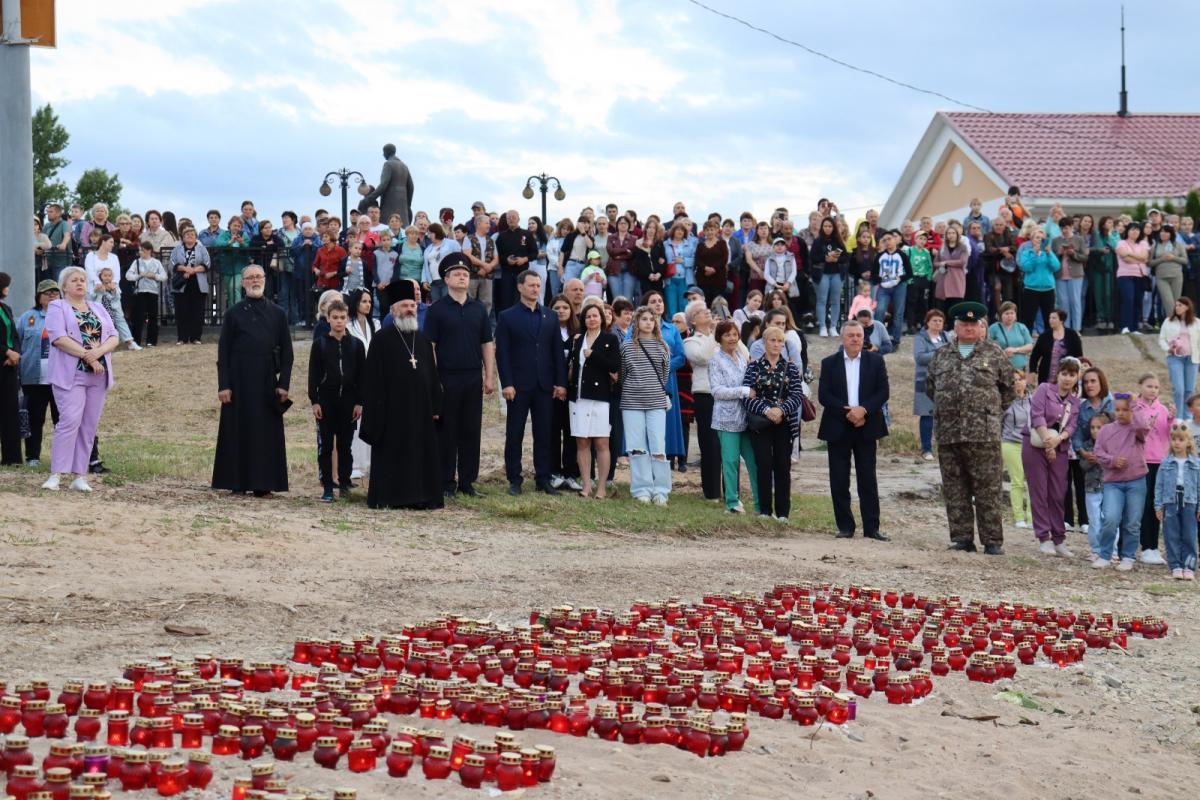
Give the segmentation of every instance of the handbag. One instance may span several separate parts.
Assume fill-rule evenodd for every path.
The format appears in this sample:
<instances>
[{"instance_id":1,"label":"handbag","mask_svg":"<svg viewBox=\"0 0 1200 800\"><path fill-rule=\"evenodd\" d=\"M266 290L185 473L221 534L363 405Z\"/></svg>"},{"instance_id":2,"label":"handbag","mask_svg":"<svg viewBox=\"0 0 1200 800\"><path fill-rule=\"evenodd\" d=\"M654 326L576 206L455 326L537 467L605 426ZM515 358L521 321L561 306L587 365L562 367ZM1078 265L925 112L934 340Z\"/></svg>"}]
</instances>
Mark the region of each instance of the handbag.
<instances>
[{"instance_id":1,"label":"handbag","mask_svg":"<svg viewBox=\"0 0 1200 800\"><path fill-rule=\"evenodd\" d=\"M666 382L661 378L658 379L663 389L667 403L666 410L669 411L672 409L672 400L666 386ZM651 367L657 377L658 375L657 370L653 362L650 358L642 342L638 339L638 344L647 362Z\"/></svg>"},{"instance_id":2,"label":"handbag","mask_svg":"<svg viewBox=\"0 0 1200 800\"><path fill-rule=\"evenodd\" d=\"M1036 428L1030 424L1030 445L1036 448L1042 448L1045 446L1044 442ZM1057 433L1064 428L1068 420L1070 413L1070 405L1065 405L1062 417L1058 423L1049 428Z\"/></svg>"},{"instance_id":3,"label":"handbag","mask_svg":"<svg viewBox=\"0 0 1200 800\"><path fill-rule=\"evenodd\" d=\"M813 422L816 418L816 411L814 403L805 395L801 394L801 406L800 417L802 422Z\"/></svg>"}]
</instances>

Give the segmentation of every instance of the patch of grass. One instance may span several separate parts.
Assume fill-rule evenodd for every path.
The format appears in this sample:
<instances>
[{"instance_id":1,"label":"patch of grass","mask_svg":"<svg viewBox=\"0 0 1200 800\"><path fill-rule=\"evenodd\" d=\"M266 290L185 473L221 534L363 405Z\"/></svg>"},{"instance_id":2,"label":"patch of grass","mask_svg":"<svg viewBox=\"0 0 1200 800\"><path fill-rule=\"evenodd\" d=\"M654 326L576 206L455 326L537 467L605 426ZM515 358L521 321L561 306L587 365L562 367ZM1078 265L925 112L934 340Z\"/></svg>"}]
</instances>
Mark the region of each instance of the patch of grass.
<instances>
[{"instance_id":1,"label":"patch of grass","mask_svg":"<svg viewBox=\"0 0 1200 800\"><path fill-rule=\"evenodd\" d=\"M138 435L116 435L103 438L102 446L105 462L112 470L108 483L114 478L123 486L125 482L139 483L161 478L167 478L194 482L199 479L206 483L212 471L216 439L215 430L212 439L198 444L192 436L189 442L167 441ZM289 473L299 475L305 469L311 470L316 458L315 447L288 447L287 454Z\"/></svg>"},{"instance_id":2,"label":"patch of grass","mask_svg":"<svg viewBox=\"0 0 1200 800\"><path fill-rule=\"evenodd\" d=\"M27 535L21 535L9 533L4 536L4 543L14 546L27 547L35 547L50 546L57 543L57 537L52 537L45 539L37 536Z\"/></svg>"},{"instance_id":3,"label":"patch of grass","mask_svg":"<svg viewBox=\"0 0 1200 800\"><path fill-rule=\"evenodd\" d=\"M828 532L836 530L830 497L793 495L790 522L787 526L756 517L750 508L750 498L746 496L747 513L740 515L727 514L722 503L713 503L691 494L673 494L667 507L641 504L624 494L601 501L576 497L572 494L550 497L528 490L519 497L508 497L502 485L494 484L483 488L487 495L478 499L460 498L453 503L491 520L507 520L560 530L624 533L653 533L684 537L699 537L720 534L752 534L778 536L801 532Z\"/></svg>"},{"instance_id":4,"label":"patch of grass","mask_svg":"<svg viewBox=\"0 0 1200 800\"><path fill-rule=\"evenodd\" d=\"M1155 596L1173 596L1189 592L1189 587L1180 583L1156 583L1146 585L1143 590L1148 594Z\"/></svg>"},{"instance_id":5,"label":"patch of grass","mask_svg":"<svg viewBox=\"0 0 1200 800\"><path fill-rule=\"evenodd\" d=\"M894 427L889 429L888 436L878 441L878 448L881 453L896 455L909 455L918 456L922 453L918 435L903 429Z\"/></svg>"}]
</instances>

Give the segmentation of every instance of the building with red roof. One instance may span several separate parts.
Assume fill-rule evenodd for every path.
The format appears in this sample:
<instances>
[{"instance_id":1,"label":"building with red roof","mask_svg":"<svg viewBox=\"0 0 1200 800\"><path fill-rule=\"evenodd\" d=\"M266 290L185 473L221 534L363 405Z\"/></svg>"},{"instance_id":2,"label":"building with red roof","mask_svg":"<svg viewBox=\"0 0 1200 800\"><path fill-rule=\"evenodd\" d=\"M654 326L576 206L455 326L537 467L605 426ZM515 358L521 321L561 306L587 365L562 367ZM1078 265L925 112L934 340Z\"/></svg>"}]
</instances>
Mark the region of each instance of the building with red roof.
<instances>
[{"instance_id":1,"label":"building with red roof","mask_svg":"<svg viewBox=\"0 0 1200 800\"><path fill-rule=\"evenodd\" d=\"M881 212L881 226L898 227L903 220L929 216L937 219L960 218L967 214L972 197L983 201L983 213L994 217L1010 185L1020 187L1024 206L1040 217L1056 202L1071 212L1114 215L1142 201L1172 200L1181 205L1188 191L1200 187L1200 114L1049 114L965 112L937 112Z\"/></svg>"}]
</instances>

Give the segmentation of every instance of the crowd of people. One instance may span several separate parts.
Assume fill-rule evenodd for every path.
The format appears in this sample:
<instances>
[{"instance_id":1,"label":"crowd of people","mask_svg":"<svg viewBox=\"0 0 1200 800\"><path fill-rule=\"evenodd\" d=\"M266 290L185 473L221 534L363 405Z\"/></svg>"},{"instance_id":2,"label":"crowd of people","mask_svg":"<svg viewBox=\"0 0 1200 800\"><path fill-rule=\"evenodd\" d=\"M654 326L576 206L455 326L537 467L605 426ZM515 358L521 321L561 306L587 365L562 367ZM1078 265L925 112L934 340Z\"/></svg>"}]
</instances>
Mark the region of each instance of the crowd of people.
<instances>
[{"instance_id":1,"label":"crowd of people","mask_svg":"<svg viewBox=\"0 0 1200 800\"><path fill-rule=\"evenodd\" d=\"M914 401L923 458L940 462L953 549L1002 553L1002 479L1008 472L1013 522L1032 531L1047 555L1070 556L1065 530L1086 530L1094 567L1165 563L1176 578L1194 576L1200 462L1182 434L1200 436L1200 398L1194 396L1200 341L1193 296L1200 286L1194 222L1151 210L1146 221L1068 214L1058 205L1035 221L1014 186L992 220L976 200L963 220L916 220L886 231L871 210L853 224L824 198L799 230L784 207L760 222L752 213L693 221L682 202L662 217L609 206L552 224L475 204L461 225L452 209L382 219L377 205L344 221L319 209L312 216L283 212L278 230L247 201L227 222L213 209L203 230L167 211L108 218L108 210L50 207L35 225L35 266L40 276L34 307L19 318L2 311L7 344L2 382L3 462L12 463L38 463L46 407L56 422L48 490L69 474L78 490L97 461L95 433L116 347L156 346L162 308L174 314L179 344L200 343L207 316L219 319L221 425L213 487L264 494L288 489L281 416L288 408L294 325L314 330L307 391L316 422L323 501L369 473L371 506L437 508L455 494L476 495L483 399L499 390L506 419L504 458L509 495L522 493L524 428L533 421L533 478L539 491L607 498L619 463L628 463L632 498L667 505L674 471L685 471L694 427L703 496L737 514L747 510L738 492L740 465L747 466L754 513L786 523L801 422L815 419L818 397L839 536L853 536L849 465L855 464L864 536L881 541L874 449L891 421L886 363L912 338ZM1083 328L1135 334L1156 328L1175 400L1161 404L1157 375L1142 376L1135 392L1110 394L1106 374L1083 355ZM822 362L817 393L807 353L807 336L839 337L840 349ZM416 451L437 469L412 471Z\"/></svg>"}]
</instances>

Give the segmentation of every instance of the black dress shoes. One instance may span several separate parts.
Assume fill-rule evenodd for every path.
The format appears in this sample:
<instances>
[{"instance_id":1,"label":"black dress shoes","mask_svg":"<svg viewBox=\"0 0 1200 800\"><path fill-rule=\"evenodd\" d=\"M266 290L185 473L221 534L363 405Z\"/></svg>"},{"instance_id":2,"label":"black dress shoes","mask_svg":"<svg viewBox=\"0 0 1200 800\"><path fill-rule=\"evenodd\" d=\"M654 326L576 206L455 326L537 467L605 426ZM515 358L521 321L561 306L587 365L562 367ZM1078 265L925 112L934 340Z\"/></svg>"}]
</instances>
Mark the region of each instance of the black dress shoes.
<instances>
[{"instance_id":1,"label":"black dress shoes","mask_svg":"<svg viewBox=\"0 0 1200 800\"><path fill-rule=\"evenodd\" d=\"M476 498L481 497L482 493L477 490L472 486L458 487L458 493L469 497Z\"/></svg>"},{"instance_id":2,"label":"black dress shoes","mask_svg":"<svg viewBox=\"0 0 1200 800\"><path fill-rule=\"evenodd\" d=\"M959 541L951 544L947 549L953 551L976 552L976 545L972 542Z\"/></svg>"},{"instance_id":3,"label":"black dress shoes","mask_svg":"<svg viewBox=\"0 0 1200 800\"><path fill-rule=\"evenodd\" d=\"M876 540L877 541L886 542L890 541L890 537L880 532L876 531L871 533L864 533L864 538Z\"/></svg>"},{"instance_id":4,"label":"black dress shoes","mask_svg":"<svg viewBox=\"0 0 1200 800\"><path fill-rule=\"evenodd\" d=\"M519 496L522 492L522 487L520 483L514 483L510 483L507 492L508 496Z\"/></svg>"},{"instance_id":5,"label":"black dress shoes","mask_svg":"<svg viewBox=\"0 0 1200 800\"><path fill-rule=\"evenodd\" d=\"M834 538L845 539L853 538L855 532L851 531L839 531Z\"/></svg>"},{"instance_id":6,"label":"black dress shoes","mask_svg":"<svg viewBox=\"0 0 1200 800\"><path fill-rule=\"evenodd\" d=\"M548 483L537 486L539 492L552 496L556 496L560 494L560 492Z\"/></svg>"},{"instance_id":7,"label":"black dress shoes","mask_svg":"<svg viewBox=\"0 0 1200 800\"><path fill-rule=\"evenodd\" d=\"M1004 550L1001 544L989 544L984 547L984 553L988 555L1004 555Z\"/></svg>"}]
</instances>

